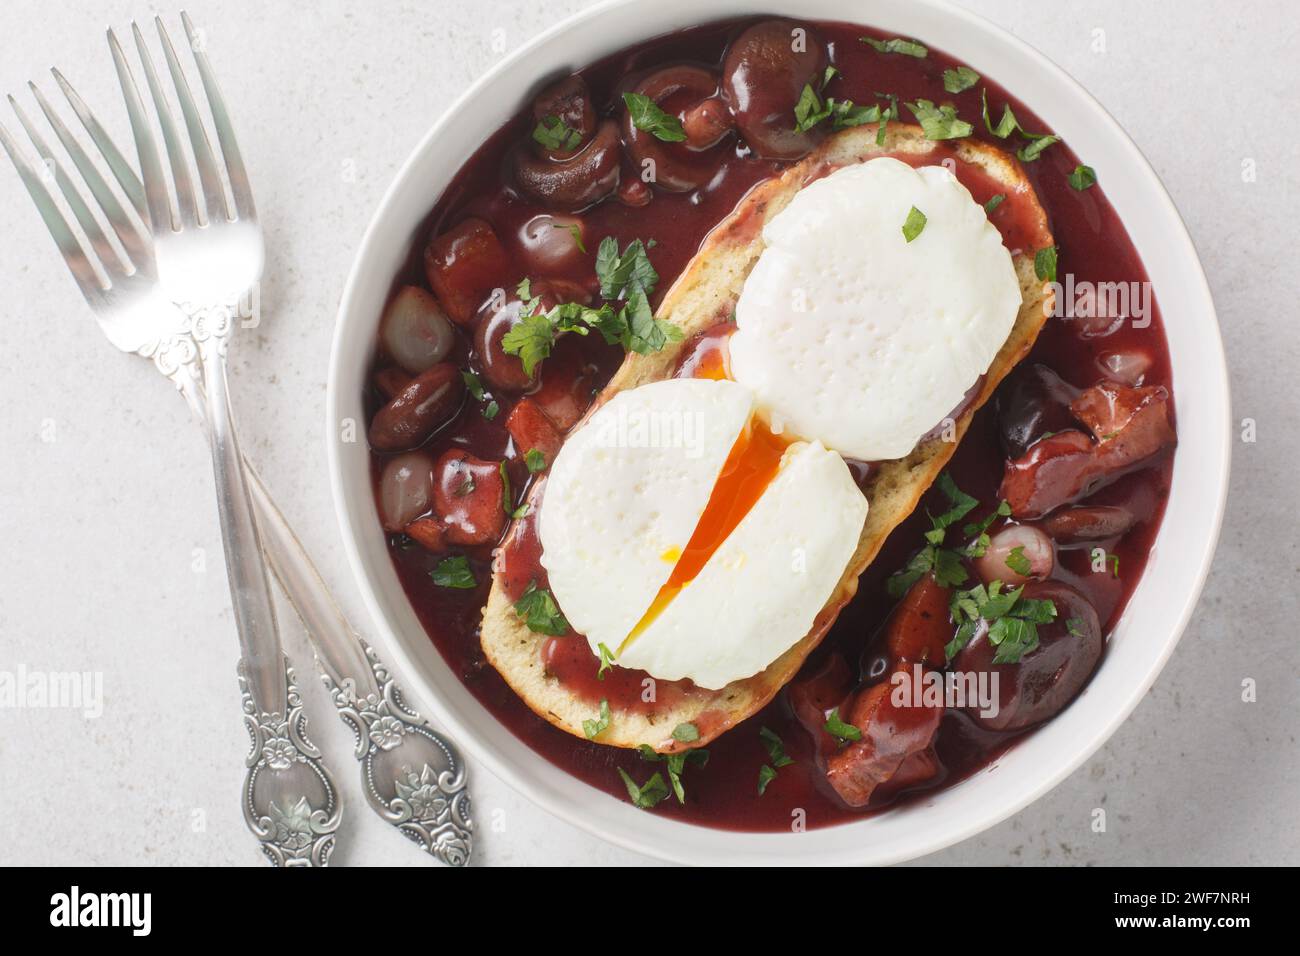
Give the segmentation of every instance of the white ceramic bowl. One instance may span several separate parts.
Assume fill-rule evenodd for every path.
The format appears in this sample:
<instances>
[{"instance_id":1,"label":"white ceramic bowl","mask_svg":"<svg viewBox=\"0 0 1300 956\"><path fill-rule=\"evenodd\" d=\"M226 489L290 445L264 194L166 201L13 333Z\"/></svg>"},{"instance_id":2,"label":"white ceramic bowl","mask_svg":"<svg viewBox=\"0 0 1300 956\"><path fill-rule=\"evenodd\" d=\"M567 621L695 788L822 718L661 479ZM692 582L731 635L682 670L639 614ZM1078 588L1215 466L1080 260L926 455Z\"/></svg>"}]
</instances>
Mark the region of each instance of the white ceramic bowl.
<instances>
[{"instance_id":1,"label":"white ceramic bowl","mask_svg":"<svg viewBox=\"0 0 1300 956\"><path fill-rule=\"evenodd\" d=\"M1154 171L1116 122L1079 85L1034 49L984 20L938 0L615 0L559 24L519 49L476 82L428 133L396 176L364 236L342 299L332 354L327 401L327 438L334 496L349 557L382 644L410 691L468 752L476 770L485 767L552 813L615 844L680 862L885 863L912 858L969 837L1011 815L1056 785L1103 744L1140 701L1174 648L1197 600L1216 542L1228 483L1230 427L1226 368L1210 291L1186 229ZM756 12L861 23L932 44L1000 82L1039 115L1105 178L1105 190L1145 262L1166 322L1180 439L1167 509L1147 569L1113 635L1103 664L1085 691L1068 709L987 768L955 786L893 811L834 827L796 834L728 832L692 826L646 812L591 788L534 753L479 704L444 663L412 611L393 570L375 510L366 443L340 441L340 423L350 418L365 435L361 392L376 340L376 323L393 277L404 262L421 222L457 169L490 134L525 104L539 78L586 65L627 45L689 25Z\"/></svg>"}]
</instances>

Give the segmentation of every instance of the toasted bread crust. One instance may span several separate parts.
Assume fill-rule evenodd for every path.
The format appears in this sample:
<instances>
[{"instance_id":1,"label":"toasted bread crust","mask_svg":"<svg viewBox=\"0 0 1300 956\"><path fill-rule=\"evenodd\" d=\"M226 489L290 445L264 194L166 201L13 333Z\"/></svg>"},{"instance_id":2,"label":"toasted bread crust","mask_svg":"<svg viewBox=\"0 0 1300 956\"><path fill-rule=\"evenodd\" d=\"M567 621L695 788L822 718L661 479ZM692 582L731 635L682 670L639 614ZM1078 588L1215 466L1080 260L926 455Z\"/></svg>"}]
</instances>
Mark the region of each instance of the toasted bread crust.
<instances>
[{"instance_id":1,"label":"toasted bread crust","mask_svg":"<svg viewBox=\"0 0 1300 956\"><path fill-rule=\"evenodd\" d=\"M618 747L652 746L662 754L702 746L762 708L795 675L857 589L858 577L876 556L891 531L908 516L951 458L975 414L1009 372L1028 353L1054 305L1053 292L1035 274L1033 251L1054 244L1045 215L1017 160L993 147L966 139L950 145L958 160L977 166L1035 214L1034 247L1012 256L1023 300L1014 327L985 376L980 392L955 422L956 441L930 440L919 445L905 458L881 464L864 490L871 506L854 555L809 633L759 674L711 692L700 690L677 704L646 710L613 711L611 723L598 742ZM875 125L853 128L833 135L805 159L755 187L730 216L716 227L664 298L658 314L681 328L685 339L649 356L630 353L594 404L593 409L619 391L672 376L686 341L730 316L747 277L763 249L762 225L786 206L802 186L828 169L887 155L935 153L937 147L915 126L890 124L884 145L877 146ZM583 737L582 720L592 718L597 708L546 673L539 650L544 637L527 629L515 614L497 573L484 611L481 638L485 655L520 697L540 716L571 734ZM696 725L700 737L687 745L673 740L672 729L685 721Z\"/></svg>"}]
</instances>

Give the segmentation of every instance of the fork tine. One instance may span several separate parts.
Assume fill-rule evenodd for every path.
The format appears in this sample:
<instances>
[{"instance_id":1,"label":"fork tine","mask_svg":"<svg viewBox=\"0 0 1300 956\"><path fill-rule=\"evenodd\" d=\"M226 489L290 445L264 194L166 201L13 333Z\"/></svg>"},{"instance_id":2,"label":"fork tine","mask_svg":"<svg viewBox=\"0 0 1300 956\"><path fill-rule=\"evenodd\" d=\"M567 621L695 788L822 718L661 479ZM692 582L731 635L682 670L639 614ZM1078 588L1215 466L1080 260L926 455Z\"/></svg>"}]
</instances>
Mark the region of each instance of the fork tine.
<instances>
[{"instance_id":1,"label":"fork tine","mask_svg":"<svg viewBox=\"0 0 1300 956\"><path fill-rule=\"evenodd\" d=\"M175 88L180 109L189 135L191 147L203 190L206 212L209 219L220 217L228 219L224 193L216 163L209 141L189 86L161 17L155 16L155 22L170 74Z\"/></svg>"},{"instance_id":2,"label":"fork tine","mask_svg":"<svg viewBox=\"0 0 1300 956\"><path fill-rule=\"evenodd\" d=\"M174 228L164 175L152 132L137 88L124 54L113 30L109 28L107 35L117 74L126 104L140 165L147 210L154 231Z\"/></svg>"},{"instance_id":3,"label":"fork tine","mask_svg":"<svg viewBox=\"0 0 1300 956\"><path fill-rule=\"evenodd\" d=\"M4 125L0 123L0 143L9 156L56 244L83 295L92 308L104 299L103 287L85 251L75 237L39 175L19 149Z\"/></svg>"},{"instance_id":4,"label":"fork tine","mask_svg":"<svg viewBox=\"0 0 1300 956\"><path fill-rule=\"evenodd\" d=\"M88 134L100 152L120 186L135 208L142 220L146 220L149 214L146 205L144 188L134 171L80 96L57 68L51 68L51 73Z\"/></svg>"},{"instance_id":5,"label":"fork tine","mask_svg":"<svg viewBox=\"0 0 1300 956\"><path fill-rule=\"evenodd\" d=\"M157 77L149 51L137 24L133 21L131 27L147 86L153 100L172 174L179 218L182 227L198 225L194 193L184 151L169 107Z\"/></svg>"},{"instance_id":6,"label":"fork tine","mask_svg":"<svg viewBox=\"0 0 1300 956\"><path fill-rule=\"evenodd\" d=\"M229 116L214 74L197 32L187 13L182 10L181 17L205 92L224 159L238 219L253 221L257 218L250 184Z\"/></svg>"},{"instance_id":7,"label":"fork tine","mask_svg":"<svg viewBox=\"0 0 1300 956\"><path fill-rule=\"evenodd\" d=\"M29 83L29 88L48 121L101 208L134 266L147 271L153 255L146 235L141 234L87 155L34 83ZM61 184L66 196L69 189ZM99 255L104 258L102 250ZM33 135L29 127L29 135Z\"/></svg>"},{"instance_id":8,"label":"fork tine","mask_svg":"<svg viewBox=\"0 0 1300 956\"><path fill-rule=\"evenodd\" d=\"M134 268L133 262L124 266L76 187L67 176L62 167L12 95L8 95L7 99L40 158L51 173L104 270L112 280L125 278Z\"/></svg>"}]
</instances>

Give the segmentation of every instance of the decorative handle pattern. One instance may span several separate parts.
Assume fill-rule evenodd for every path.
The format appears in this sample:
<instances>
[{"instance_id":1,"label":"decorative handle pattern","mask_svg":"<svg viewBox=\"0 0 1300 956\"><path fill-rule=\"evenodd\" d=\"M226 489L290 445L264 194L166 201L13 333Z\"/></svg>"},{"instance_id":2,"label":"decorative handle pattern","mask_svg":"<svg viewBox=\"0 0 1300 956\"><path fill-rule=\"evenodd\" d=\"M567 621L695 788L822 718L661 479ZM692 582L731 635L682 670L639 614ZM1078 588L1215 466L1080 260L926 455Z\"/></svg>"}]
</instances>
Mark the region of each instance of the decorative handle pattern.
<instances>
[{"instance_id":1,"label":"decorative handle pattern","mask_svg":"<svg viewBox=\"0 0 1300 956\"><path fill-rule=\"evenodd\" d=\"M247 664L241 658L238 671L245 723L251 738L243 796L243 812L248 827L261 842L263 853L276 867L327 866L341 819L341 807L337 791L321 760L321 753L306 736L306 718L292 667L285 661L287 711L283 714L259 711L249 686Z\"/></svg>"},{"instance_id":2,"label":"decorative handle pattern","mask_svg":"<svg viewBox=\"0 0 1300 956\"><path fill-rule=\"evenodd\" d=\"M367 800L375 812L430 854L452 866L466 866L472 853L472 824L465 768L454 748L403 702L403 695L388 670L371 647L359 638L380 692L358 697L352 681L345 679L342 686L326 673L321 676L343 720L353 728L356 739L355 755L361 763L362 781Z\"/></svg>"}]
</instances>

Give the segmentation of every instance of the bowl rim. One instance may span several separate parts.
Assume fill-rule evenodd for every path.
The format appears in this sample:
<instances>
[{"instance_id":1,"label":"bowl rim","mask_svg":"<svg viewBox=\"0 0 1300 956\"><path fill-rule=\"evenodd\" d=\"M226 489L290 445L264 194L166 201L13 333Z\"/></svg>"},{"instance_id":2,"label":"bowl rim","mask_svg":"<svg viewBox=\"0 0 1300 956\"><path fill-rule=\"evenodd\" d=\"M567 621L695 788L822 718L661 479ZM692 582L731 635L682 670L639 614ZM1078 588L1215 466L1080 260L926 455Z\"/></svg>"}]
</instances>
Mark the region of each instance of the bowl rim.
<instances>
[{"instance_id":1,"label":"bowl rim","mask_svg":"<svg viewBox=\"0 0 1300 956\"><path fill-rule=\"evenodd\" d=\"M556 23L520 46L473 82L439 116L399 168L384 193L358 245L340 301L331 348L325 409L325 438L333 501L349 565L385 654L432 715L475 760L532 802L576 827L620 847L668 861L695 863L716 861L720 853L702 844L727 845L731 863L787 863L800 858L789 850L791 835L705 828L627 808L622 821L651 820L644 825L608 826L547 788L540 792L441 698L399 636L380 597L360 545L360 535L377 531L377 521L365 530L352 522L337 423L348 417L348 403L357 397L341 394L339 382L354 354L344 354L349 326L364 319L356 317L358 289L369 258L425 153L460 113L507 72L559 38L613 12L636 6L640 0L604 0ZM1213 334L1199 346L1209 350L1210 377L1198 379L1195 387L1215 393L1208 412L1219 418L1217 461L1198 461L1198 468L1217 489L1202 549L1180 607L1168 614L1169 628L1160 651L1130 689L1126 700L1090 731L1087 742L1003 806L930 831L905 845L871 853L847 840L813 854L821 863L893 863L938 851L1000 823L1051 790L1087 760L1113 735L1146 695L1178 643L1197 604L1215 552L1226 505L1232 444L1229 380L1217 315L1205 272L1183 218L1148 160L1118 122L1082 85L1043 53L988 19L945 0L910 0L910 5L943 19L950 18L1011 48L1063 86L1124 153L1125 173L1140 178L1141 188L1172 228L1163 240L1177 245L1176 256L1187 263L1181 279L1192 284L1189 294L1204 303ZM695 2L690 22L701 24L737 14L734 0ZM533 759L598 794L533 750L521 741ZM842 832L880 818L873 816L811 832ZM696 841L662 843L669 831L710 836ZM846 22L875 22L874 10L854 11ZM1134 596L1149 585L1153 560L1134 589ZM820 14L802 11L779 14L824 20ZM771 11L761 3L753 5L752 16ZM940 793L960 791L969 779ZM1113 630L1121 628L1127 609Z\"/></svg>"}]
</instances>

